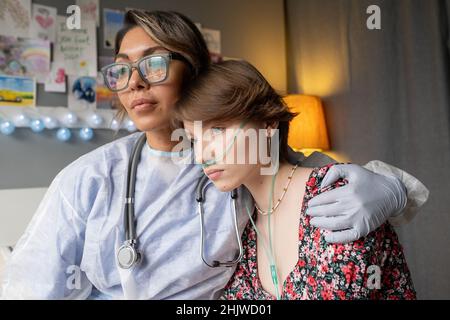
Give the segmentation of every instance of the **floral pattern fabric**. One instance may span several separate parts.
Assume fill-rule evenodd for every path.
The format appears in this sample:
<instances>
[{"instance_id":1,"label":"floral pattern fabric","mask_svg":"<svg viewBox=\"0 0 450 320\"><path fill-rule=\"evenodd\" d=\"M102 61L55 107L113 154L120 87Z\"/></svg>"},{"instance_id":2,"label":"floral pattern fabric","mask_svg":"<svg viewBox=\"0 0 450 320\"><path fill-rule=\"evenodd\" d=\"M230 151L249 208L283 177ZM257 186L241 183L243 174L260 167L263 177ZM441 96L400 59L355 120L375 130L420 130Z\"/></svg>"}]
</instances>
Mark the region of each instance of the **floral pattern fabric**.
<instances>
[{"instance_id":1,"label":"floral pattern fabric","mask_svg":"<svg viewBox=\"0 0 450 320\"><path fill-rule=\"evenodd\" d=\"M307 182L305 193L301 207L299 230L298 261L295 267L286 279L280 279L283 283L280 299L293 300L299 299L306 300L391 299L415 299L416 295L402 249L396 234L391 225L387 222L365 237L347 244L330 244L325 241L324 236L326 231L315 227L310 224L310 217L305 214L310 199L323 192L346 185L346 181L341 179L334 184L324 189L320 189L320 184L332 164L312 170ZM256 233L250 220L243 235L244 254L233 275L226 287L223 295L223 299L238 299L267 300L276 298L263 289L257 272L257 250Z\"/></svg>"}]
</instances>

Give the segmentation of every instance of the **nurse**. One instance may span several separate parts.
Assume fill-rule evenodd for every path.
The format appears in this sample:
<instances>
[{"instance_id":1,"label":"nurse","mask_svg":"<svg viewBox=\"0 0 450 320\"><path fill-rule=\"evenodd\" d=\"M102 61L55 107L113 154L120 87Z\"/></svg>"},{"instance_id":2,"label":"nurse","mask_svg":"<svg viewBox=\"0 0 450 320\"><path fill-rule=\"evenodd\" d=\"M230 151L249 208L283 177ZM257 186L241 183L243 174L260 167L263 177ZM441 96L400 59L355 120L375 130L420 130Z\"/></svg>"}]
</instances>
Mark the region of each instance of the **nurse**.
<instances>
[{"instance_id":1,"label":"nurse","mask_svg":"<svg viewBox=\"0 0 450 320\"><path fill-rule=\"evenodd\" d=\"M183 15L172 12L145 12L131 9L126 15L126 28L117 34L115 64L104 70L107 85L116 92L122 105L121 114L127 114L148 138L137 169L135 209L139 247L145 257L140 264L130 269L120 269L115 255L124 240L123 214L127 166L132 148L141 133L135 133L105 145L81 157L66 167L56 176L24 234L15 247L2 278L1 298L62 299L214 299L219 297L235 268L208 268L199 255L200 233L194 191L198 178L202 175L202 167L191 163L192 152L188 147L175 153L172 148L180 142L171 140L172 110L184 87L209 66L210 59L206 45L196 26ZM338 201L352 212L351 225L348 233L332 233L328 241L351 241L370 232L391 217L405 217L404 209L406 204L416 206L418 197L406 197L419 189L408 188L395 175L402 177L405 172L389 173L386 165L371 168L384 176L360 167L343 165L334 171L330 170L330 180L346 177L350 186L337 197L331 192L322 199L318 196L314 205L326 215L326 203ZM231 260L235 256L237 248L234 231L231 202L228 196L210 187L205 205L206 256L219 261ZM247 222L244 206L253 201L247 191L241 187L239 191L240 206L239 229L242 233ZM320 165L325 159L306 160L307 165Z\"/></svg>"}]
</instances>

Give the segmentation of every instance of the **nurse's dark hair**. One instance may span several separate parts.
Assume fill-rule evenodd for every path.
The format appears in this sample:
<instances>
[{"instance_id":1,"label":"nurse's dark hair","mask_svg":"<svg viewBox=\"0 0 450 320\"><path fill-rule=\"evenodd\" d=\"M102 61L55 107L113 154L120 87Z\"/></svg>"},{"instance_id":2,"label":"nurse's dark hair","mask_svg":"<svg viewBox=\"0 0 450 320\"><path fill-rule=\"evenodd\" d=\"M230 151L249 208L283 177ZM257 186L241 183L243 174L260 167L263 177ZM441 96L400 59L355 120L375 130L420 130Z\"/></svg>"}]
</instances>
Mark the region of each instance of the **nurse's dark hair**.
<instances>
[{"instance_id":1,"label":"nurse's dark hair","mask_svg":"<svg viewBox=\"0 0 450 320\"><path fill-rule=\"evenodd\" d=\"M171 51L179 53L189 62L190 66L186 75L185 83L195 78L210 65L211 60L206 43L201 33L195 24L188 18L184 15L173 11L154 11L130 10L126 12L124 20L124 27L116 34L115 49L115 54L119 53L120 47L123 39L127 32L135 27L140 27L159 45ZM125 109L118 103L119 109L118 118L122 120L126 114Z\"/></svg>"},{"instance_id":2,"label":"nurse's dark hair","mask_svg":"<svg viewBox=\"0 0 450 320\"><path fill-rule=\"evenodd\" d=\"M291 112L282 98L255 67L246 61L229 60L212 65L185 89L174 110L174 121L203 121L204 125L211 123L225 123L231 121L248 121L264 123L271 125L278 124L279 134L279 159L283 162L288 162L288 138L289 122L297 115Z\"/></svg>"}]
</instances>

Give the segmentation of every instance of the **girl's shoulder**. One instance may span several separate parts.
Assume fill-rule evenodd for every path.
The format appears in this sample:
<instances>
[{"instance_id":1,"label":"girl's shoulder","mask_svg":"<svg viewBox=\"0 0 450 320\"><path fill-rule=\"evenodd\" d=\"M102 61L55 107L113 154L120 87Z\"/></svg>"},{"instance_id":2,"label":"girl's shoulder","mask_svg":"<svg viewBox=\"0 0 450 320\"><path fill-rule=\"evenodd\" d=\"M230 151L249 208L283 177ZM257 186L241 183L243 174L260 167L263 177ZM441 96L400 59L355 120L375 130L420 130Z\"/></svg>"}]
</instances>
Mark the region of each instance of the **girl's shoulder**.
<instances>
[{"instance_id":1,"label":"girl's shoulder","mask_svg":"<svg viewBox=\"0 0 450 320\"><path fill-rule=\"evenodd\" d=\"M328 186L321 188L321 184L329 170L338 163L332 163L324 166L314 168L310 170L310 173L306 183L307 194L310 198L315 196L319 194L338 187L345 185L346 181L342 179L337 180L336 182Z\"/></svg>"}]
</instances>

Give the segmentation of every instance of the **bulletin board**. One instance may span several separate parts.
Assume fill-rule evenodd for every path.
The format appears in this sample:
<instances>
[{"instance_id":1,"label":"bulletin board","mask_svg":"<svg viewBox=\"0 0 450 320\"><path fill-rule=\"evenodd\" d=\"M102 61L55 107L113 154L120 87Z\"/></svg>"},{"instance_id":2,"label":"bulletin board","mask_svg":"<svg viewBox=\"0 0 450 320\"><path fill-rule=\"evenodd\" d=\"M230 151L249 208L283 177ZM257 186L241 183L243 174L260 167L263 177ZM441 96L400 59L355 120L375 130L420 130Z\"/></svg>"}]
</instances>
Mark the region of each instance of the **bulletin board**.
<instances>
[{"instance_id":1,"label":"bulletin board","mask_svg":"<svg viewBox=\"0 0 450 320\"><path fill-rule=\"evenodd\" d=\"M118 101L115 94L109 91L104 84L103 77L99 70L104 66L113 63L115 34L122 28L125 11L133 8L108 8L98 0L76 0L73 5L55 7L59 1L54 1L47 5L28 0L2 0L0 11L0 134L13 135L16 128L29 128L31 133L38 134L47 129L57 129L56 138L61 141L68 141L75 132L84 141L92 138L96 129L127 130L131 132L137 130L130 118L120 123L115 119ZM213 57L220 56L221 52L220 30L205 28L197 23L204 36Z\"/></svg>"}]
</instances>

